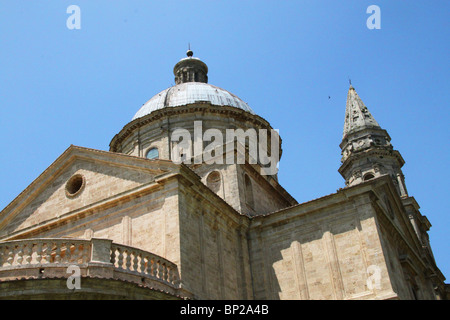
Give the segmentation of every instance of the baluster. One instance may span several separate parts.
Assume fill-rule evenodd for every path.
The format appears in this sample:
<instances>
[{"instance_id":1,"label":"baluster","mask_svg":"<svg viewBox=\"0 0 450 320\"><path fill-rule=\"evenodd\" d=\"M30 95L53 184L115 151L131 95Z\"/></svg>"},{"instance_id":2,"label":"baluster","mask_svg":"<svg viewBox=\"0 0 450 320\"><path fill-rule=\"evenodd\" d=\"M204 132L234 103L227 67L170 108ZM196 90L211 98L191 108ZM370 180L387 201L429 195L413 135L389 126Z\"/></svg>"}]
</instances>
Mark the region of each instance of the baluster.
<instances>
[{"instance_id":1,"label":"baluster","mask_svg":"<svg viewBox=\"0 0 450 320\"><path fill-rule=\"evenodd\" d=\"M174 276L173 268L171 266L167 266L167 282L170 282L168 283L173 284L174 282L173 276Z\"/></svg>"},{"instance_id":2,"label":"baluster","mask_svg":"<svg viewBox=\"0 0 450 320\"><path fill-rule=\"evenodd\" d=\"M59 243L57 240L55 243L56 248L55 246L55 257L54 262L56 263L60 263L61 261L61 247L62 243Z\"/></svg>"},{"instance_id":3,"label":"baluster","mask_svg":"<svg viewBox=\"0 0 450 320\"><path fill-rule=\"evenodd\" d=\"M123 251L122 249L118 247L117 249L119 254L118 257L118 268L123 269Z\"/></svg>"},{"instance_id":4,"label":"baluster","mask_svg":"<svg viewBox=\"0 0 450 320\"><path fill-rule=\"evenodd\" d=\"M50 260L49 243L47 242L42 244L43 248L42 249L42 257L41 264L45 264L50 262Z\"/></svg>"},{"instance_id":5,"label":"baluster","mask_svg":"<svg viewBox=\"0 0 450 320\"><path fill-rule=\"evenodd\" d=\"M55 257L55 249L54 244L53 242L49 242L48 245L48 254L49 258L48 262L50 263L54 263Z\"/></svg>"},{"instance_id":6,"label":"baluster","mask_svg":"<svg viewBox=\"0 0 450 320\"><path fill-rule=\"evenodd\" d=\"M131 253L127 248L126 253L126 270L132 270L130 269L131 265Z\"/></svg>"},{"instance_id":7,"label":"baluster","mask_svg":"<svg viewBox=\"0 0 450 320\"><path fill-rule=\"evenodd\" d=\"M164 263L162 264L163 268L163 280L167 282L168 282L168 269L166 263Z\"/></svg>"},{"instance_id":8,"label":"baluster","mask_svg":"<svg viewBox=\"0 0 450 320\"><path fill-rule=\"evenodd\" d=\"M23 260L23 249L22 244L19 244L15 247L17 248L16 257L17 257L15 262L17 266L18 265L21 265Z\"/></svg>"},{"instance_id":9,"label":"baluster","mask_svg":"<svg viewBox=\"0 0 450 320\"><path fill-rule=\"evenodd\" d=\"M72 259L73 259L71 250L73 245L71 242L66 242L65 246L64 261L64 262L68 263L72 263L73 262Z\"/></svg>"},{"instance_id":10,"label":"baluster","mask_svg":"<svg viewBox=\"0 0 450 320\"><path fill-rule=\"evenodd\" d=\"M58 246L59 247L59 251L60 259L59 258L60 263L66 263L66 252L67 250L66 243L62 242L60 242Z\"/></svg>"},{"instance_id":11,"label":"baluster","mask_svg":"<svg viewBox=\"0 0 450 320\"><path fill-rule=\"evenodd\" d=\"M157 278L162 279L163 277L163 266L160 260L158 260L157 263Z\"/></svg>"},{"instance_id":12,"label":"baluster","mask_svg":"<svg viewBox=\"0 0 450 320\"><path fill-rule=\"evenodd\" d=\"M7 247L5 246L0 246L0 267L5 266L7 262Z\"/></svg>"},{"instance_id":13,"label":"baluster","mask_svg":"<svg viewBox=\"0 0 450 320\"><path fill-rule=\"evenodd\" d=\"M6 246L5 251L6 252L7 252L6 266L7 265L12 266L14 258L14 256L13 247L10 247Z\"/></svg>"},{"instance_id":14,"label":"baluster","mask_svg":"<svg viewBox=\"0 0 450 320\"><path fill-rule=\"evenodd\" d=\"M148 274L148 270L147 269L148 265L146 259L147 261L147 257L142 254L141 253L140 268L140 272L143 274Z\"/></svg>"},{"instance_id":15,"label":"baluster","mask_svg":"<svg viewBox=\"0 0 450 320\"><path fill-rule=\"evenodd\" d=\"M117 267L116 262L117 262L116 255L116 248L113 246L112 245L110 256L111 261L110 259L110 261L113 266Z\"/></svg>"},{"instance_id":16,"label":"baluster","mask_svg":"<svg viewBox=\"0 0 450 320\"><path fill-rule=\"evenodd\" d=\"M151 272L149 272L151 276L156 277L156 272L155 263L156 265L154 257L151 257L150 261L149 259L150 267L149 265L150 271Z\"/></svg>"},{"instance_id":17,"label":"baluster","mask_svg":"<svg viewBox=\"0 0 450 320\"><path fill-rule=\"evenodd\" d=\"M138 272L138 258L140 254L134 251L133 253L134 257L133 262L133 271Z\"/></svg>"},{"instance_id":18,"label":"baluster","mask_svg":"<svg viewBox=\"0 0 450 320\"><path fill-rule=\"evenodd\" d=\"M42 242L40 241L38 241L35 247L36 247L36 252L35 259L37 264L40 264L42 261Z\"/></svg>"},{"instance_id":19,"label":"baluster","mask_svg":"<svg viewBox=\"0 0 450 320\"><path fill-rule=\"evenodd\" d=\"M53 263L55 262L56 254L55 256L56 248L55 244L54 242L50 242L48 247L49 249L48 253L49 255L49 263Z\"/></svg>"},{"instance_id":20,"label":"baluster","mask_svg":"<svg viewBox=\"0 0 450 320\"><path fill-rule=\"evenodd\" d=\"M32 253L32 249L33 243L31 242L29 242L25 244L24 249L24 260L25 260L24 264L29 264L31 263Z\"/></svg>"}]
</instances>

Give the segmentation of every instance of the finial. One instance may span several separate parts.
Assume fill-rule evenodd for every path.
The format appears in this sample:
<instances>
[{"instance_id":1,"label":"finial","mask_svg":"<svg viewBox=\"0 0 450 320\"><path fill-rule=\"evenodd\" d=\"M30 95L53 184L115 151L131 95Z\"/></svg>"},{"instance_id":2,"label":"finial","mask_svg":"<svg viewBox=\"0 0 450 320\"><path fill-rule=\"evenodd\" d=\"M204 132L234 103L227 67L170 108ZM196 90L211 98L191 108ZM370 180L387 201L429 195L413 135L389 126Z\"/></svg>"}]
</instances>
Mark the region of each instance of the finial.
<instances>
[{"instance_id":1,"label":"finial","mask_svg":"<svg viewBox=\"0 0 450 320\"><path fill-rule=\"evenodd\" d=\"M350 88L353 88L352 83L350 77L349 78L349 82Z\"/></svg>"},{"instance_id":2,"label":"finial","mask_svg":"<svg viewBox=\"0 0 450 320\"><path fill-rule=\"evenodd\" d=\"M353 88L352 83L352 78L351 80L349 76L348 78L348 82L350 85L350 89L354 89L356 88Z\"/></svg>"},{"instance_id":3,"label":"finial","mask_svg":"<svg viewBox=\"0 0 450 320\"><path fill-rule=\"evenodd\" d=\"M192 57L193 56L193 52L190 48L190 42L188 45L188 49L187 53L186 53L188 57Z\"/></svg>"}]
</instances>

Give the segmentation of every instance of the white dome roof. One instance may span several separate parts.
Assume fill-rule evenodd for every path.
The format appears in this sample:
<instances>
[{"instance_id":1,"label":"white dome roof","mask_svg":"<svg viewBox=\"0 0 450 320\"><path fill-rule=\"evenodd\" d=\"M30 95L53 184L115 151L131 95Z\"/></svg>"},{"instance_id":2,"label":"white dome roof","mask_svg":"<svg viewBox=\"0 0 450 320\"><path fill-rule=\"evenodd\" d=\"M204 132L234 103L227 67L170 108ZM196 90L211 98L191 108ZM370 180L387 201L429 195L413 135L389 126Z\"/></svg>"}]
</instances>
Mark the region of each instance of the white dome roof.
<instances>
[{"instance_id":1,"label":"white dome roof","mask_svg":"<svg viewBox=\"0 0 450 320\"><path fill-rule=\"evenodd\" d=\"M246 103L236 96L225 90L207 83L199 82L184 82L186 83L181 83L162 91L154 96L141 107L135 115L132 120L142 117L162 108L182 106L199 102L206 102L216 106L228 106L238 108L250 113L254 114L253 110Z\"/></svg>"}]
</instances>

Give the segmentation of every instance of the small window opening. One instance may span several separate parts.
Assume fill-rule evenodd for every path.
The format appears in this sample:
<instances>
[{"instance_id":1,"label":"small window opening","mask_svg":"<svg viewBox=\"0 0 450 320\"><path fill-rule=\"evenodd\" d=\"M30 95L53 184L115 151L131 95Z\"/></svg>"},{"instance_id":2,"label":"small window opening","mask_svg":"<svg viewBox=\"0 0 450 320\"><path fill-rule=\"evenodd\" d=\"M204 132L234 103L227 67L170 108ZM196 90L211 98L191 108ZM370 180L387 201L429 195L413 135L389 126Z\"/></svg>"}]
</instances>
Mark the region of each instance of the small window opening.
<instances>
[{"instance_id":1,"label":"small window opening","mask_svg":"<svg viewBox=\"0 0 450 320\"><path fill-rule=\"evenodd\" d=\"M221 181L221 177L219 172L217 171L213 171L207 176L206 183L207 185L213 192L218 193L219 189L220 191Z\"/></svg>"},{"instance_id":2,"label":"small window opening","mask_svg":"<svg viewBox=\"0 0 450 320\"><path fill-rule=\"evenodd\" d=\"M152 148L147 152L146 157L149 159L158 159L159 157L159 153L157 148Z\"/></svg>"},{"instance_id":3,"label":"small window opening","mask_svg":"<svg viewBox=\"0 0 450 320\"><path fill-rule=\"evenodd\" d=\"M84 178L81 174L76 174L70 178L66 184L66 195L70 197L73 197L80 193L85 183Z\"/></svg>"}]
</instances>

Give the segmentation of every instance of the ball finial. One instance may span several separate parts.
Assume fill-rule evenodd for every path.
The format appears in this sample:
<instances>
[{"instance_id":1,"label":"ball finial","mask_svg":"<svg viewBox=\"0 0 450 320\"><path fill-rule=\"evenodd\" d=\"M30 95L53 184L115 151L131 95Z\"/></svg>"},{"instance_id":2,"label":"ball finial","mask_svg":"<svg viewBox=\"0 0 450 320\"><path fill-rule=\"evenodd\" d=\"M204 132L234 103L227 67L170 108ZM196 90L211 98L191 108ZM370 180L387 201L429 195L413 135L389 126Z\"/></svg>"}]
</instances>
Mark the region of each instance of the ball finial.
<instances>
[{"instance_id":1,"label":"ball finial","mask_svg":"<svg viewBox=\"0 0 450 320\"><path fill-rule=\"evenodd\" d=\"M192 57L193 55L193 51L189 49L186 54L188 57Z\"/></svg>"}]
</instances>

